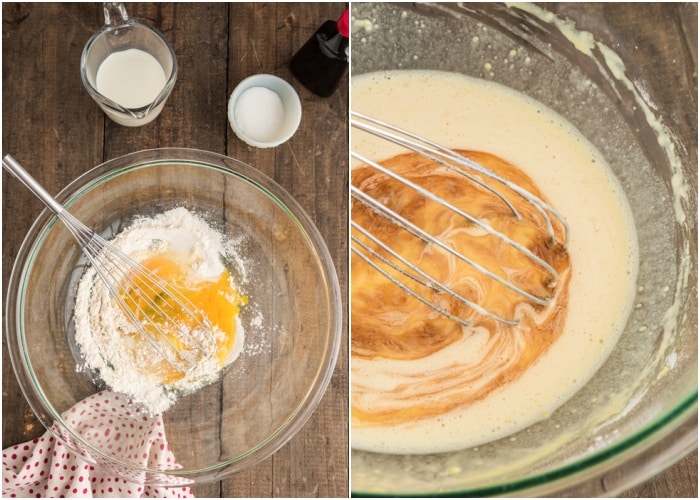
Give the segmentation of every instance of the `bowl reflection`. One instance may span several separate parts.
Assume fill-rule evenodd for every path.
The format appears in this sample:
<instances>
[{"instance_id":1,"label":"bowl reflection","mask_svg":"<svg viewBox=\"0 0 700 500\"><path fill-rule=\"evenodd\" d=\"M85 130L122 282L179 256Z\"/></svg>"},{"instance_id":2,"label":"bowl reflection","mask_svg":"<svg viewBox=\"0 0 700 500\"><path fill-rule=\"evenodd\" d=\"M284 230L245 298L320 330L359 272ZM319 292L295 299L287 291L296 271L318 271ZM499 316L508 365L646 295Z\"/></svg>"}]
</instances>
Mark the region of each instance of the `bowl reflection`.
<instances>
[{"instance_id":1,"label":"bowl reflection","mask_svg":"<svg viewBox=\"0 0 700 500\"><path fill-rule=\"evenodd\" d=\"M149 217L182 205L237 243L236 251L250 278L244 285L250 304L239 313L246 336L242 353L216 382L181 398L162 415L165 435L177 464L160 464L153 456L133 457L113 442L108 446L94 436L100 431L61 415L79 402L106 388L97 375L84 369L81 354L75 343L73 316L77 284L84 272L85 258L67 230L46 211L36 220L19 251L9 284L7 334L12 362L24 393L41 422L88 461L114 467L120 475L151 484L178 484L224 477L265 459L286 443L304 425L325 392L337 359L341 332L340 291L333 263L317 228L290 195L258 171L234 159L208 152L184 149L160 149L133 153L104 163L75 180L56 197L74 216L109 238L138 217ZM137 425L145 417L128 404L119 417ZM145 452L157 455L157 446Z\"/></svg>"},{"instance_id":2,"label":"bowl reflection","mask_svg":"<svg viewBox=\"0 0 700 500\"><path fill-rule=\"evenodd\" d=\"M353 3L353 75L385 70L426 69L456 72L497 82L538 100L568 120L601 152L613 169L632 207L640 248L640 264L635 305L618 344L607 361L588 384L548 418L509 437L471 449L431 455L391 455L352 450L352 492L358 495L414 495L437 494L484 495L613 494L644 480L697 447L697 221L696 116L687 115L688 123L674 124L673 110L656 110L645 92L659 76L638 68L628 71L620 55L600 40L598 30L607 35L612 28L582 8L571 7L570 13L596 29L591 32L578 28L579 24L532 5L460 4L401 5ZM681 109L695 105L691 95L662 95Z\"/></svg>"}]
</instances>

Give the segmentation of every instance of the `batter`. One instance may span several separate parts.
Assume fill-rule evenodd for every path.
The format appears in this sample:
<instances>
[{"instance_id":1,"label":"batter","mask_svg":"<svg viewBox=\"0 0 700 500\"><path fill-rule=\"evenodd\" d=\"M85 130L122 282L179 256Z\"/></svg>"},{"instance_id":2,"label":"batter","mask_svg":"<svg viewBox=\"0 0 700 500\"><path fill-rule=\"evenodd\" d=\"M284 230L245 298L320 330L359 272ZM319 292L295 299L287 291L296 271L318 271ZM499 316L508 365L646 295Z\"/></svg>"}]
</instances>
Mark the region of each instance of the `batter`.
<instances>
[{"instance_id":1,"label":"batter","mask_svg":"<svg viewBox=\"0 0 700 500\"><path fill-rule=\"evenodd\" d=\"M514 231L560 272L555 282L535 266L517 261L519 254L505 255L495 248L482 249L482 255L493 256L510 280L519 280L525 287L551 299L548 306L539 306L511 297L508 292L479 283L479 299L506 316L519 318L518 326L507 326L466 311L472 327L463 327L436 315L401 293L352 255L352 446L357 449L390 453L434 453L473 446L511 434L550 414L591 377L612 349L624 325L632 301L637 265L636 239L632 218L621 188L598 152L567 122L537 102L496 84L453 74L423 71L404 71L363 75L352 79L352 109L392 122L438 141L512 178L530 191L541 196L564 215L570 227L570 242L566 249L538 236L537 224L532 222L524 235ZM473 203L469 208L491 213L490 201L480 206L474 195L451 187L449 174L436 175L436 167L392 144L353 130L353 149L375 160L389 160L396 167L419 179L424 169L428 183ZM381 197L399 190L363 167L354 164L353 182ZM448 270L444 279L478 281L480 275L467 276L439 255L430 266ZM443 222L439 210L421 206L427 221L445 235L455 222ZM373 223L369 215L354 207L352 220ZM396 246L411 247L396 232L387 239ZM526 276L513 278L513 269L528 269ZM402 200L406 207L416 207L417 200ZM462 246L475 239L467 236Z\"/></svg>"}]
</instances>

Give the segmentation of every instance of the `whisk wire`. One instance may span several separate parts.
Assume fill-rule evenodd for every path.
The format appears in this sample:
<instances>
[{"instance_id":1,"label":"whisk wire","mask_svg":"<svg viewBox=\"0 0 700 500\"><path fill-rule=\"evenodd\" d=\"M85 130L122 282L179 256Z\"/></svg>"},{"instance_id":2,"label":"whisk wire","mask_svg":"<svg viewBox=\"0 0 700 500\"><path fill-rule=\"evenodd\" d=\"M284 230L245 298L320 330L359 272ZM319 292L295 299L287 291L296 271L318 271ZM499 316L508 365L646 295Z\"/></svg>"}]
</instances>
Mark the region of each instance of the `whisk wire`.
<instances>
[{"instance_id":1,"label":"whisk wire","mask_svg":"<svg viewBox=\"0 0 700 500\"><path fill-rule=\"evenodd\" d=\"M216 350L215 329L203 313L183 294L175 287L150 270L129 257L75 217L59 203L11 156L6 154L3 158L3 166L27 187L57 216L74 238L126 318L147 343L169 364L177 370L185 371L199 361L213 356ZM174 320L173 311L186 320Z\"/></svg>"},{"instance_id":2,"label":"whisk wire","mask_svg":"<svg viewBox=\"0 0 700 500\"><path fill-rule=\"evenodd\" d=\"M478 304L464 297L435 279L427 273L414 265L363 228L355 223L351 226L403 265L401 266L384 257L357 237L351 237L353 243L363 248L364 253L355 246L352 246L352 251L359 257L403 290L430 307L434 307L440 313L465 326L469 326L468 322L425 298L395 278L387 271L376 265L366 254L369 254L384 264L419 284L436 292L443 292L448 294L481 314L506 324L515 325L519 322L504 318L483 308Z\"/></svg>"},{"instance_id":3,"label":"whisk wire","mask_svg":"<svg viewBox=\"0 0 700 500\"><path fill-rule=\"evenodd\" d=\"M548 263L525 247L476 217L469 214L428 190L404 177L357 153L356 158L366 164L380 171L385 175L394 179L410 187L432 201L456 213L486 232L498 238L502 241L514 247L523 253L534 262L548 271L556 281L558 275L557 271ZM407 221L400 216L364 193L352 185L353 196L370 208L389 211L392 216L402 220L402 224ZM532 300L539 302L538 298L527 293L503 279L500 283ZM501 278L483 268L479 270L498 280ZM472 261L457 253L456 256L472 264ZM442 246L440 242L430 237L430 241ZM428 235L424 231L420 230L422 234Z\"/></svg>"},{"instance_id":4,"label":"whisk wire","mask_svg":"<svg viewBox=\"0 0 700 500\"><path fill-rule=\"evenodd\" d=\"M539 197L472 160L428 139L394 125L351 110L351 127L393 143L423 156L478 185L502 201L509 209L516 220L521 220L522 216L510 200L497 188L478 177L484 176L521 197L530 204L541 217L550 239L554 243L557 237L552 219L557 221L563 235L563 247L568 245L568 226L562 215ZM468 322L451 313L395 278L386 268L391 268L431 291L445 292L479 313L505 324L517 324L518 320L512 320L487 310L457 293L403 257L352 220L351 227L392 258L385 257L353 234L351 248L352 252L403 290L440 313L464 325ZM434 245L471 266L481 273L536 304L547 305L550 298L534 295L495 273L424 230L384 204L351 184L350 188L352 199L427 244ZM425 198L457 214L490 235L513 247L549 274L551 283L558 279L558 274L554 267L529 249L478 218L468 213L422 186L353 150L350 154L355 160L412 189Z\"/></svg>"},{"instance_id":5,"label":"whisk wire","mask_svg":"<svg viewBox=\"0 0 700 500\"><path fill-rule=\"evenodd\" d=\"M420 154L457 173L467 178L498 197L511 211L516 219L520 219L521 215L508 198L491 185L469 173L470 170L476 172L497 182L519 195L532 204L542 217L553 242L556 238L551 216L553 216L564 229L564 247L569 245L569 229L566 220L557 210L540 198L518 185L502 177L474 161L451 150L429 139L379 119L351 110L351 126ZM351 151L351 156L361 161L359 153Z\"/></svg>"},{"instance_id":6,"label":"whisk wire","mask_svg":"<svg viewBox=\"0 0 700 500\"><path fill-rule=\"evenodd\" d=\"M215 339L211 332L215 329L193 303L173 286L153 272L139 264L115 247L64 209L58 215L81 245L86 255L111 295L131 324L136 326L138 331L153 349L174 368L184 371L202 356L209 358L215 351ZM186 325L181 322L172 321L172 312L164 309L162 304L168 304L181 311L186 311L188 318L194 325ZM177 345L167 330L175 329L179 333Z\"/></svg>"},{"instance_id":7,"label":"whisk wire","mask_svg":"<svg viewBox=\"0 0 700 500\"><path fill-rule=\"evenodd\" d=\"M456 250L452 247L447 245L442 241L426 232L399 214L367 195L359 189L353 188L353 197L378 214L388 217L400 227L425 243L432 244L449 253L460 260L468 264L496 281L502 285L528 299L541 305L546 305L547 301L524 290L494 273L487 268ZM417 266L411 265L417 270Z\"/></svg>"},{"instance_id":8,"label":"whisk wire","mask_svg":"<svg viewBox=\"0 0 700 500\"><path fill-rule=\"evenodd\" d=\"M456 154L452 151L428 139L381 120L357 112L351 111L351 123L353 127L392 142L409 150L418 153L467 178L498 197L511 211L516 218L520 219L521 215L512 203L496 189L470 173L468 170L457 168L447 160L490 177L495 175L470 159ZM357 159L361 159L356 152L351 151L351 155Z\"/></svg>"}]
</instances>

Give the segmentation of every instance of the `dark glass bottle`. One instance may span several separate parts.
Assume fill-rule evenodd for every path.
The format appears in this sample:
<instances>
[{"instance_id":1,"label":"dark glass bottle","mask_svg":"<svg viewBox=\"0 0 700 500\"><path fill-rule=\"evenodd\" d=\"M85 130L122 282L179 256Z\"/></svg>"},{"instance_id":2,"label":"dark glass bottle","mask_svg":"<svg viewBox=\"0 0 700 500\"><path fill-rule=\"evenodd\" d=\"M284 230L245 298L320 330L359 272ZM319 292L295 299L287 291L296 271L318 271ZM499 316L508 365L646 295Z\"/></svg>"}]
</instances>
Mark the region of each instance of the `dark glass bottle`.
<instances>
[{"instance_id":1,"label":"dark glass bottle","mask_svg":"<svg viewBox=\"0 0 700 500\"><path fill-rule=\"evenodd\" d=\"M293 57L290 63L291 70L294 75L305 87L318 96L327 97L333 94L347 70L349 50L348 43L349 28L348 9L346 9L338 21L329 20L323 23L314 34L299 50Z\"/></svg>"}]
</instances>

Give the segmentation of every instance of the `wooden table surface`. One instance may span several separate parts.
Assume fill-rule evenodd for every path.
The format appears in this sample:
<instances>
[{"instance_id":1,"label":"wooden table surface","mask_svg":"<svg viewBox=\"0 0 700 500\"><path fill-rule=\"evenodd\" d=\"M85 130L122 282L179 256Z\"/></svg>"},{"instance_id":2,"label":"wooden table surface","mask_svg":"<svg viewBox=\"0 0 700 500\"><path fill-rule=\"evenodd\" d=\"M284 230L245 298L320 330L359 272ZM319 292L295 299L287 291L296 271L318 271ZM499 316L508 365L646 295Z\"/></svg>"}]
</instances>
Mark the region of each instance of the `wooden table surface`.
<instances>
[{"instance_id":1,"label":"wooden table surface","mask_svg":"<svg viewBox=\"0 0 700 500\"><path fill-rule=\"evenodd\" d=\"M161 147L183 147L207 150L233 157L258 168L286 189L299 202L318 227L335 262L342 291L347 287L347 140L348 80L346 76L339 90L328 99L315 96L296 81L287 66L292 56L325 20L339 18L345 3L195 3L165 4L146 3L126 4L129 16L158 28L173 45L179 64L178 81L159 118L140 128L122 127L109 120L87 94L81 82L79 63L84 44L104 23L101 3L2 3L3 124L2 154L11 153L53 194L81 174L104 161L138 150ZM223 481L194 486L195 495L201 497L348 497L348 431L347 322L335 373L321 403L303 429L275 455L252 468ZM227 101L236 84L246 77L258 73L272 73L292 83L301 98L303 114L299 129L290 141L274 149L256 149L241 142L232 131L227 121ZM3 261L3 303L11 268L20 243L42 206L31 194L3 172ZM13 374L3 335L3 448L26 441L45 433L23 397Z\"/></svg>"},{"instance_id":2,"label":"wooden table surface","mask_svg":"<svg viewBox=\"0 0 700 500\"><path fill-rule=\"evenodd\" d=\"M343 291L347 285L347 80L332 97L324 99L313 95L296 82L286 66L292 55L324 20L338 18L344 3L228 4L224 3L126 4L130 16L158 27L173 44L180 67L178 81L160 117L153 123L133 130L109 121L83 89L79 72L79 58L86 40L103 24L101 4L2 4L3 124L3 154L12 153L53 194L94 165L132 151L168 146L204 149L234 157L259 168L289 191L316 222L335 262ZM195 486L194 493L200 497L343 497L348 495L348 420L347 323L336 372L320 405L299 434L271 458L224 481ZM677 92L689 92L693 97L691 110L671 110L689 138L697 135L697 3L648 7L601 4L590 6L592 17L602 15L621 31L636 34L640 44L653 45L658 57L637 63L657 65L661 77L650 91L662 95L663 86L673 85ZM299 92L304 112L299 132L287 143L269 150L253 149L236 138L228 125L225 104L237 82L253 73L273 73L289 81ZM25 234L43 206L9 176L2 174L3 302L14 257ZM11 368L3 335L3 393L2 424L3 448L40 436L44 431L23 397ZM697 497L697 451L647 482L624 493L625 497ZM556 4L564 14L585 8L572 4ZM613 39L607 44L635 58L636 49L616 46ZM660 41L652 34L664 33Z\"/></svg>"}]
</instances>

